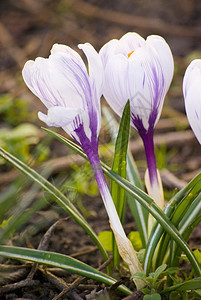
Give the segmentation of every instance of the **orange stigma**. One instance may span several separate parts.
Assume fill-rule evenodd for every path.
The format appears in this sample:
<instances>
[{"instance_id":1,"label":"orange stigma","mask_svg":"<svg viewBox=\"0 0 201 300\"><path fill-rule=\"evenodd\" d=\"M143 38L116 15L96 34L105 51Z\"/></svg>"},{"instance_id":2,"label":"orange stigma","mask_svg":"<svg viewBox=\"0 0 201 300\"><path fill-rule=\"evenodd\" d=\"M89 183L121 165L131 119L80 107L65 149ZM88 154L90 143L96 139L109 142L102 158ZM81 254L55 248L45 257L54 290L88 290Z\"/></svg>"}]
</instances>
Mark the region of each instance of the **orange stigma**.
<instances>
[{"instance_id":1,"label":"orange stigma","mask_svg":"<svg viewBox=\"0 0 201 300\"><path fill-rule=\"evenodd\" d=\"M134 51L132 51L128 54L128 58L131 56Z\"/></svg>"}]
</instances>

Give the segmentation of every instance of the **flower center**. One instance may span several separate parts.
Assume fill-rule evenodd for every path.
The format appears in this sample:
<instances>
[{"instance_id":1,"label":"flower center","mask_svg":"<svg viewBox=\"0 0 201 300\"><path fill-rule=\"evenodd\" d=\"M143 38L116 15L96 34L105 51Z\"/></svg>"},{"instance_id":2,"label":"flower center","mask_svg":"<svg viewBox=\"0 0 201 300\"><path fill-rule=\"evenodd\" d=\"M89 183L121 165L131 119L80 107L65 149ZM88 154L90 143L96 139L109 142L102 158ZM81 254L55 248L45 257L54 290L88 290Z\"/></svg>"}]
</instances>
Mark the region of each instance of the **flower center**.
<instances>
[{"instance_id":1,"label":"flower center","mask_svg":"<svg viewBox=\"0 0 201 300\"><path fill-rule=\"evenodd\" d=\"M134 51L132 51L128 54L128 58L131 56Z\"/></svg>"}]
</instances>

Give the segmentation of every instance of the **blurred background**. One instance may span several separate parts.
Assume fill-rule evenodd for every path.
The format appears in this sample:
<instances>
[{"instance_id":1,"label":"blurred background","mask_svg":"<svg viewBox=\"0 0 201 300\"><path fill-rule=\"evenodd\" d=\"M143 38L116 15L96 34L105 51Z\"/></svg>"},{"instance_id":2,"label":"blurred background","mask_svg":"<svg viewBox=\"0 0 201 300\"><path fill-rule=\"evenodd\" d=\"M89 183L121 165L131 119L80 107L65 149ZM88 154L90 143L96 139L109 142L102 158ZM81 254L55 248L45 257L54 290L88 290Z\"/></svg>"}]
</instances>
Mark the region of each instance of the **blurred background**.
<instances>
[{"instance_id":1,"label":"blurred background","mask_svg":"<svg viewBox=\"0 0 201 300\"><path fill-rule=\"evenodd\" d=\"M183 64L184 69L187 63L181 60L196 51L201 52L201 0L185 0L181 1L173 0L168 1L162 0L126 0L122 1L102 0L90 0L86 1L74 0L0 0L0 90L3 94L9 92L16 96L22 95L24 91L24 84L19 85L21 69L28 58L34 59L38 56L48 56L51 48L54 43L61 43L66 44L76 49L77 44L89 41L98 51L104 43L113 38L119 38L128 31L133 31L137 32L145 38L151 34L158 34L163 36L169 44L175 58L175 62Z\"/></svg>"}]
</instances>

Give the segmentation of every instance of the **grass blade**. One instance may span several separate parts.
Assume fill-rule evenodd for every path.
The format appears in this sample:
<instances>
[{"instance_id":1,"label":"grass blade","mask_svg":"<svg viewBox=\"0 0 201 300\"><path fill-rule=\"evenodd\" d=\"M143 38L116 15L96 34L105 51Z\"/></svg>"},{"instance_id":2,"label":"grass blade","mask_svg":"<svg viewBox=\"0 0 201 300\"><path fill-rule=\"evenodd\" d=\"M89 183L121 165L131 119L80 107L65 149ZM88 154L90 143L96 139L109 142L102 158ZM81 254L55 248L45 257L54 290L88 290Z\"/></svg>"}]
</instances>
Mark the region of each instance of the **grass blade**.
<instances>
[{"instance_id":1,"label":"grass blade","mask_svg":"<svg viewBox=\"0 0 201 300\"><path fill-rule=\"evenodd\" d=\"M0 246L0 255L11 258L34 262L36 263L43 264L50 266L57 267L64 269L72 273L78 274L85 277L93 279L97 281L105 283L107 285L111 285L117 282L113 278L103 273L80 261L69 256L52 252L25 248L20 247L4 246ZM127 295L133 293L126 286L122 285L117 288Z\"/></svg>"},{"instance_id":2,"label":"grass blade","mask_svg":"<svg viewBox=\"0 0 201 300\"><path fill-rule=\"evenodd\" d=\"M177 284L176 284L173 286L168 287L162 291L161 290L160 294L163 295L169 292L174 291L180 291L191 290L200 289L201 285L201 277L197 277L199 278L195 278L191 280L189 280L183 283Z\"/></svg>"},{"instance_id":3,"label":"grass blade","mask_svg":"<svg viewBox=\"0 0 201 300\"><path fill-rule=\"evenodd\" d=\"M148 196L145 192L134 186L129 182L125 179L120 177L119 175L115 173L107 166L103 163L101 163L103 170L106 175L110 177L110 179L114 180L131 195L145 208L150 212L157 221L178 245L181 248L188 258L198 276L201 276L201 269L194 255L186 242L180 234L176 228L170 221L166 215L155 203L153 199ZM64 137L58 134L57 134L50 130L44 128L45 131L48 132L54 136L59 140L78 153L83 157L87 159L86 155L78 145Z\"/></svg>"},{"instance_id":4,"label":"grass blade","mask_svg":"<svg viewBox=\"0 0 201 300\"><path fill-rule=\"evenodd\" d=\"M6 151L0 147L0 155L23 173L26 175L35 182L41 186L41 188L51 194L60 206L71 215L78 224L87 232L99 249L103 256L106 261L108 257L108 256L104 248L99 239L95 233L87 222L72 203L53 185L43 177L34 170Z\"/></svg>"},{"instance_id":5,"label":"grass blade","mask_svg":"<svg viewBox=\"0 0 201 300\"><path fill-rule=\"evenodd\" d=\"M144 207L131 196L127 194L127 198L130 209L136 223L142 242L144 248L145 248L148 240L147 229L148 212L147 211ZM127 155L127 177L130 182L134 185L143 190L144 190L137 168L131 152L128 148ZM110 132L113 142L115 142L117 134L118 129L118 125L116 121L111 113L107 107L104 107L103 110L104 115L106 118Z\"/></svg>"},{"instance_id":6,"label":"grass blade","mask_svg":"<svg viewBox=\"0 0 201 300\"><path fill-rule=\"evenodd\" d=\"M129 101L128 101L124 109L116 141L114 158L112 168L113 171L121 176L121 177L126 178L126 161L128 142L129 138L130 120L130 105ZM126 205L125 198L125 190L120 187L116 182L112 180L111 183L111 195L121 222L123 223L125 212ZM117 246L115 241L114 234L113 237L112 242L113 248L112 246L113 258L114 266L118 266L119 268L120 261L120 257Z\"/></svg>"},{"instance_id":7,"label":"grass blade","mask_svg":"<svg viewBox=\"0 0 201 300\"><path fill-rule=\"evenodd\" d=\"M137 201L132 196L128 195L127 194L127 198L130 209L136 223L136 225L141 237L143 247L146 248L146 247L148 240L147 224L148 218L148 211ZM137 174L137 169L135 163L134 159L133 161L132 153L128 150L127 161L127 177L130 182L134 185L143 190L142 184Z\"/></svg>"},{"instance_id":8,"label":"grass blade","mask_svg":"<svg viewBox=\"0 0 201 300\"><path fill-rule=\"evenodd\" d=\"M162 226L156 223L152 230L146 249L145 257L144 262L144 269L146 274L149 274L150 272L153 256L159 241L161 237L164 232L164 230ZM165 208L164 207L164 212L168 218L170 218L176 208L178 203L182 200L186 193L189 193L196 184L200 184L201 178L201 173L194 178L181 190L173 197ZM159 253L161 253L160 250Z\"/></svg>"}]
</instances>

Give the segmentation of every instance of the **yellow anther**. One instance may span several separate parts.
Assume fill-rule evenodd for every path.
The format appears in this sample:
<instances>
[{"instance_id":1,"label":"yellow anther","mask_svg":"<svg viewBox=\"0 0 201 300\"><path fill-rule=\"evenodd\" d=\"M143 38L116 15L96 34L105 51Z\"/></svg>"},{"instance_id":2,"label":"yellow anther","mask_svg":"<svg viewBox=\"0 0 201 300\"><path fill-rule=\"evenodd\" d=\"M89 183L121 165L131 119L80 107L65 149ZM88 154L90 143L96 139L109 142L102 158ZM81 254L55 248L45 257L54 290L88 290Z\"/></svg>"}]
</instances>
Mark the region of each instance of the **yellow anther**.
<instances>
[{"instance_id":1,"label":"yellow anther","mask_svg":"<svg viewBox=\"0 0 201 300\"><path fill-rule=\"evenodd\" d=\"M131 56L134 51L132 51L128 54L128 58Z\"/></svg>"}]
</instances>

